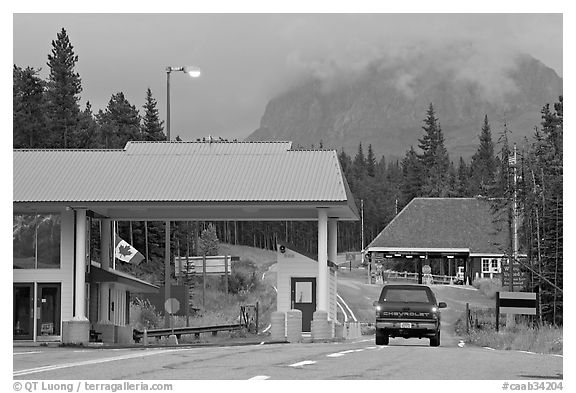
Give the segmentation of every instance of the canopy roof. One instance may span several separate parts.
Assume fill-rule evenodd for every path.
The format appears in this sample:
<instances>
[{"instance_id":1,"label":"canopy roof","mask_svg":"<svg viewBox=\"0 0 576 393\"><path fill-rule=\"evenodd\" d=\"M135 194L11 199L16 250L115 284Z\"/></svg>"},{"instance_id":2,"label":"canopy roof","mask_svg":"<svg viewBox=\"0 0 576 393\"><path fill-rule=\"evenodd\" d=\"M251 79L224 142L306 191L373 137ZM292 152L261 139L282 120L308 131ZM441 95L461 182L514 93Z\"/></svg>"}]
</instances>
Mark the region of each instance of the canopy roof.
<instances>
[{"instance_id":1,"label":"canopy roof","mask_svg":"<svg viewBox=\"0 0 576 393\"><path fill-rule=\"evenodd\" d=\"M86 208L106 217L124 219L301 220L316 219L318 207L328 208L328 215L343 220L358 220L358 212L335 151L321 150L302 151L290 150L291 142L213 142L129 142L124 149L104 150L58 150L40 149L14 150L13 199L15 212L26 212L56 210L67 208Z\"/></svg>"}]
</instances>

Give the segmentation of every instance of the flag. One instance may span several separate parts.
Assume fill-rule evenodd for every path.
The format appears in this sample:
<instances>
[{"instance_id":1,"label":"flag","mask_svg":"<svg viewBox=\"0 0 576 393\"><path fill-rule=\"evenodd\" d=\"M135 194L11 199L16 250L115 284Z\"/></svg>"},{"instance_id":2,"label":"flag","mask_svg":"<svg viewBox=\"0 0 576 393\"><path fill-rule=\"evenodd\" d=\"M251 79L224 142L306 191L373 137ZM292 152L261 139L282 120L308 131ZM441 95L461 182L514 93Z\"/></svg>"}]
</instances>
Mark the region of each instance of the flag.
<instances>
[{"instance_id":1,"label":"flag","mask_svg":"<svg viewBox=\"0 0 576 393\"><path fill-rule=\"evenodd\" d=\"M131 245L122 239L117 235L115 237L115 257L121 261L129 263L138 264L143 260L144 260L144 256Z\"/></svg>"}]
</instances>

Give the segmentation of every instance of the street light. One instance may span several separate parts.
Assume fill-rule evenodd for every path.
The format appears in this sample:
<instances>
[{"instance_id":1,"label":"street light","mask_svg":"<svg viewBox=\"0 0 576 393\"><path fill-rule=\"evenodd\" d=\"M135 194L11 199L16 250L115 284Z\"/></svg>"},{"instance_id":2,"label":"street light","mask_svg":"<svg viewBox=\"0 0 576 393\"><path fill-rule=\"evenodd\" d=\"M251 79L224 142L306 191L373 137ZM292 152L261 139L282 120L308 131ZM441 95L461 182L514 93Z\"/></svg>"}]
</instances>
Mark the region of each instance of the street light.
<instances>
[{"instance_id":1,"label":"street light","mask_svg":"<svg viewBox=\"0 0 576 393\"><path fill-rule=\"evenodd\" d=\"M170 76L171 72L175 71L179 71L183 72L187 74L193 78L197 78L201 76L201 71L199 67L193 66L182 66L178 67L170 66L166 66L167 80L167 129L166 127L167 133L167 140L170 141Z\"/></svg>"},{"instance_id":2,"label":"street light","mask_svg":"<svg viewBox=\"0 0 576 393\"><path fill-rule=\"evenodd\" d=\"M166 138L170 142L170 74L174 71L181 71L188 74L191 78L196 78L201 76L201 69L195 66L182 66L178 67L168 66L165 68L167 75L167 105ZM171 288L170 275L171 271L170 260L170 222L168 219L165 224L165 300L165 304L171 296ZM170 317L167 315L165 319L165 325L170 325Z\"/></svg>"}]
</instances>

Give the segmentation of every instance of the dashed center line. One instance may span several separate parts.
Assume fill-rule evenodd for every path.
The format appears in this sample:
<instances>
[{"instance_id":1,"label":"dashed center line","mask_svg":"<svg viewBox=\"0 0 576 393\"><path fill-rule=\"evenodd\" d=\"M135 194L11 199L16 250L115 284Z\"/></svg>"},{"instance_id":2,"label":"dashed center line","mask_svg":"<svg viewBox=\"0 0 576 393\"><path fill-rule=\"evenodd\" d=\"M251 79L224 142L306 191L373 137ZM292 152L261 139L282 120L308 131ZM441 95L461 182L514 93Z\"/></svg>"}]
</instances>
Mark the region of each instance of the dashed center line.
<instances>
[{"instance_id":1,"label":"dashed center line","mask_svg":"<svg viewBox=\"0 0 576 393\"><path fill-rule=\"evenodd\" d=\"M14 352L13 354L14 356L18 355L22 355L33 354L41 353L44 351L30 351L28 352Z\"/></svg>"},{"instance_id":2,"label":"dashed center line","mask_svg":"<svg viewBox=\"0 0 576 393\"><path fill-rule=\"evenodd\" d=\"M307 365L315 364L316 362L317 361L305 360L300 362L299 362L289 365L291 367L299 367Z\"/></svg>"}]
</instances>

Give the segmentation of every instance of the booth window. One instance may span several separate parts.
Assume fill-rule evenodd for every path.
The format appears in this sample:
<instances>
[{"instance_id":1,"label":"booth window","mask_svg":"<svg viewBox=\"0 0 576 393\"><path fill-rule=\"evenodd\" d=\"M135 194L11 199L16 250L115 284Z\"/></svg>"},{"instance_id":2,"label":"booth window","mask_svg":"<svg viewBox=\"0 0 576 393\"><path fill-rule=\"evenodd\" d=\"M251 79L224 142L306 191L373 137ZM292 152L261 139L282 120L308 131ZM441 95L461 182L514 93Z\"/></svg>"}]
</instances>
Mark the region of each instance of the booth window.
<instances>
[{"instance_id":1,"label":"booth window","mask_svg":"<svg viewBox=\"0 0 576 393\"><path fill-rule=\"evenodd\" d=\"M41 269L60 268L60 215L43 214L35 215L15 214L13 217L13 269Z\"/></svg>"}]
</instances>

